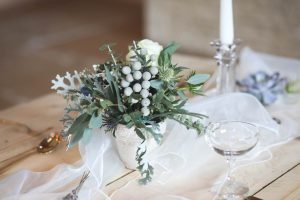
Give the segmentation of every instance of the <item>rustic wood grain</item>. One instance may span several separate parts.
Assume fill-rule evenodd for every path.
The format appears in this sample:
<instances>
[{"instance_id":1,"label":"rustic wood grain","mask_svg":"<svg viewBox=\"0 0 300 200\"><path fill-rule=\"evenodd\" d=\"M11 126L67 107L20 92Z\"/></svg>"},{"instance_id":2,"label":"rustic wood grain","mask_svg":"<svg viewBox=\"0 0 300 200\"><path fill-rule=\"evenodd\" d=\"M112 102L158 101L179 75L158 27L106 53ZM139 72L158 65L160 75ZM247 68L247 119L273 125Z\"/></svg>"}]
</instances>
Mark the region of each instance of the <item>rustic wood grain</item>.
<instances>
[{"instance_id":1,"label":"rustic wood grain","mask_svg":"<svg viewBox=\"0 0 300 200\"><path fill-rule=\"evenodd\" d=\"M300 198L300 164L298 164L281 177L277 179L261 191L254 196L258 197L262 199L283 200L299 200Z\"/></svg>"},{"instance_id":2,"label":"rustic wood grain","mask_svg":"<svg viewBox=\"0 0 300 200\"><path fill-rule=\"evenodd\" d=\"M273 147L271 150L273 157L270 161L264 162L259 164L251 165L242 168L239 175L247 182L250 187L250 195L256 194L261 188L267 188L271 186L273 181L292 168L300 162L300 157L298 156L300 152L300 140L296 139L289 142L285 144ZM288 194L288 191L281 190L281 194Z\"/></svg>"},{"instance_id":3,"label":"rustic wood grain","mask_svg":"<svg viewBox=\"0 0 300 200\"><path fill-rule=\"evenodd\" d=\"M125 170L121 176L120 174L120 178L117 178L110 183L106 185L105 189L104 187L104 192L109 195L111 195L115 190L119 189L125 185L130 181L138 179L140 175L138 171L130 170Z\"/></svg>"},{"instance_id":4,"label":"rustic wood grain","mask_svg":"<svg viewBox=\"0 0 300 200\"><path fill-rule=\"evenodd\" d=\"M275 200L300 200L299 191L300 193L300 167L298 164L300 161L299 152L300 154L300 140L294 140L282 145L276 146L271 149L273 156L272 160L257 164L253 164L239 169L235 172L238 175L239 179L248 184L250 190L249 195L251 195L252 199ZM126 176L119 179L115 180L110 184L106 186L105 190L108 194L112 194L116 190L124 186L130 181L138 178L139 174L135 170ZM204 190L196 191L193 193L201 196L199 199L203 199L202 197L211 197L210 185L207 182L207 188ZM189 198L193 199L193 195Z\"/></svg>"},{"instance_id":5,"label":"rustic wood grain","mask_svg":"<svg viewBox=\"0 0 300 200\"><path fill-rule=\"evenodd\" d=\"M41 134L34 135L28 134L25 128L8 127L4 125L0 125L0 142L1 146L0 151L0 178L1 178L21 169L26 169L36 171L43 171L48 170L61 163L73 163L81 158L80 157L76 148L66 151L65 144L61 143L53 153L44 155L45 154L39 154L35 152L35 148L44 137L48 135L51 131L43 131L50 127L52 130L60 130L61 126L59 120L62 116L63 112L63 107L65 106L65 102L63 98L55 94L51 94L27 103L18 105L0 112L0 119L4 119L13 121L24 124Z\"/></svg>"}]
</instances>

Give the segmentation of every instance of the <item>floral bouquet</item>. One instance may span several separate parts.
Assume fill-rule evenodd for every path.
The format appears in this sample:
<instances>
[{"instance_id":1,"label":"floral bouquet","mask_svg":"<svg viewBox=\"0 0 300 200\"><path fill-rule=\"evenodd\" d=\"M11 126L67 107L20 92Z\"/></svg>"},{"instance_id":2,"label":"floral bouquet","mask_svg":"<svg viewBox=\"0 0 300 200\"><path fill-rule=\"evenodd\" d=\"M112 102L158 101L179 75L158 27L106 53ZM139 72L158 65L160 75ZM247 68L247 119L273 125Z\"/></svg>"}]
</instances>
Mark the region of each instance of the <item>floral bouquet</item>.
<instances>
[{"instance_id":1,"label":"floral bouquet","mask_svg":"<svg viewBox=\"0 0 300 200\"><path fill-rule=\"evenodd\" d=\"M181 72L187 68L171 63L172 54L178 49L178 45L171 43L164 48L157 43L147 39L138 42L134 42L129 48L129 52L126 57L126 60L121 60L117 58L110 44L103 45L99 50L109 52L110 58L105 63L93 65L93 70L87 69L79 73L75 70L74 74L67 73L62 77L57 75L55 80L52 80L53 85L51 88L63 95L68 102L63 119L64 128L61 133L62 137L68 139L68 147L72 147L81 140L87 141L90 139L93 129L103 128L114 136L119 126L124 125L129 129L133 128L136 134L141 140L142 145L149 137L154 138L157 143L161 143L162 138L162 134L157 131L160 122L162 122L166 119L172 119L185 126L189 129L194 129L200 134L203 129L203 125L201 121L204 115L187 111L183 107L187 101L187 92L201 96L202 85L208 80L209 75L205 74L197 74L192 71L189 76L185 78L183 82L179 81L184 78ZM150 181L153 173L153 167L143 159L147 149L139 147L136 152L137 169L141 172L142 178L139 182L144 184Z\"/></svg>"}]
</instances>

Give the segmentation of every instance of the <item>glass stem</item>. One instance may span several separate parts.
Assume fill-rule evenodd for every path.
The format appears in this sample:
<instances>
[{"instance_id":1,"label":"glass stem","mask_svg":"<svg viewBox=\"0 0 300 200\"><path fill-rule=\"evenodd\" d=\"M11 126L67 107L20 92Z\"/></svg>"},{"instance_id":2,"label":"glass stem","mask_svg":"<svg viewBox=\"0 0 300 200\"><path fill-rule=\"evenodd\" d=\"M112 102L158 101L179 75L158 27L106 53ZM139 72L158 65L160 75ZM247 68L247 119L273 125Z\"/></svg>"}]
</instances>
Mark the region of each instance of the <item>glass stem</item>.
<instances>
[{"instance_id":1,"label":"glass stem","mask_svg":"<svg viewBox=\"0 0 300 200\"><path fill-rule=\"evenodd\" d=\"M235 179L232 177L232 173L234 168L236 159L235 158L233 155L228 155L226 159L226 161L228 165L228 169L227 173L226 178L227 181L231 181Z\"/></svg>"}]
</instances>

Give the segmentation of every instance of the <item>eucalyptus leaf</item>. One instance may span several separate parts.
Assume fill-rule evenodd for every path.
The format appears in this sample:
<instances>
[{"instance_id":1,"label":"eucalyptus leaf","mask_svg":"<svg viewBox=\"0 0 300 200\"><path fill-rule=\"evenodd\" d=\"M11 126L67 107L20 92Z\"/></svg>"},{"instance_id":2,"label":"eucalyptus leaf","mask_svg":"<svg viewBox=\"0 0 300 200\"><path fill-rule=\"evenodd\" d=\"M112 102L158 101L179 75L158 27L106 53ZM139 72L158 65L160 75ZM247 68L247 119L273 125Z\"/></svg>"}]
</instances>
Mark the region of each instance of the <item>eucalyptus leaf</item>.
<instances>
[{"instance_id":1,"label":"eucalyptus leaf","mask_svg":"<svg viewBox=\"0 0 300 200\"><path fill-rule=\"evenodd\" d=\"M110 72L107 66L105 64L104 68L105 66L105 73L107 80L108 84L109 82L110 89L113 95L114 93L117 98L117 102L119 111L123 112L124 111L123 106L121 100L119 89L117 84Z\"/></svg>"},{"instance_id":2,"label":"eucalyptus leaf","mask_svg":"<svg viewBox=\"0 0 300 200\"><path fill-rule=\"evenodd\" d=\"M160 104L160 103L164 96L164 91L163 90L159 90L155 95L153 98L154 98L155 104Z\"/></svg>"},{"instance_id":3,"label":"eucalyptus leaf","mask_svg":"<svg viewBox=\"0 0 300 200\"><path fill-rule=\"evenodd\" d=\"M134 122L131 121L127 123L126 126L128 128L132 128L134 126Z\"/></svg>"},{"instance_id":4,"label":"eucalyptus leaf","mask_svg":"<svg viewBox=\"0 0 300 200\"><path fill-rule=\"evenodd\" d=\"M178 90L177 93L182 100L188 99L188 98L184 93L182 90Z\"/></svg>"},{"instance_id":5,"label":"eucalyptus leaf","mask_svg":"<svg viewBox=\"0 0 300 200\"><path fill-rule=\"evenodd\" d=\"M100 101L100 104L103 109L105 109L113 105L113 103L109 100L104 100Z\"/></svg>"},{"instance_id":6,"label":"eucalyptus leaf","mask_svg":"<svg viewBox=\"0 0 300 200\"><path fill-rule=\"evenodd\" d=\"M120 95L119 89L117 84L114 80L113 83L113 84L115 92L117 99L118 107L119 111L123 112L124 110Z\"/></svg>"},{"instance_id":7,"label":"eucalyptus leaf","mask_svg":"<svg viewBox=\"0 0 300 200\"><path fill-rule=\"evenodd\" d=\"M203 95L202 91L203 85L189 85L188 87L189 91L193 94L199 95Z\"/></svg>"},{"instance_id":8,"label":"eucalyptus leaf","mask_svg":"<svg viewBox=\"0 0 300 200\"><path fill-rule=\"evenodd\" d=\"M151 80L150 83L152 88L156 88L154 89L159 90L162 88L163 82L164 81L158 80Z\"/></svg>"},{"instance_id":9,"label":"eucalyptus leaf","mask_svg":"<svg viewBox=\"0 0 300 200\"><path fill-rule=\"evenodd\" d=\"M145 140L146 139L143 133L139 128L135 128L135 131L138 136L143 140Z\"/></svg>"},{"instance_id":10,"label":"eucalyptus leaf","mask_svg":"<svg viewBox=\"0 0 300 200\"><path fill-rule=\"evenodd\" d=\"M177 105L174 107L177 109L182 108L186 103L188 99L188 98L184 100L183 100Z\"/></svg>"},{"instance_id":11,"label":"eucalyptus leaf","mask_svg":"<svg viewBox=\"0 0 300 200\"><path fill-rule=\"evenodd\" d=\"M78 143L79 141L83 136L84 130L88 127L89 121L91 117L92 116L86 113L84 113L75 119L75 120L70 128L69 127L68 134L71 134L71 139L68 145L70 147L71 147Z\"/></svg>"},{"instance_id":12,"label":"eucalyptus leaf","mask_svg":"<svg viewBox=\"0 0 300 200\"><path fill-rule=\"evenodd\" d=\"M131 121L131 119L130 115L126 114L124 114L123 117L124 121L127 123Z\"/></svg>"},{"instance_id":13,"label":"eucalyptus leaf","mask_svg":"<svg viewBox=\"0 0 300 200\"><path fill-rule=\"evenodd\" d=\"M173 105L171 101L170 101L165 98L164 99L163 97L162 102L168 109L173 109Z\"/></svg>"},{"instance_id":14,"label":"eucalyptus leaf","mask_svg":"<svg viewBox=\"0 0 300 200\"><path fill-rule=\"evenodd\" d=\"M204 83L209 79L210 75L208 74L194 74L193 76L189 77L189 78L186 82L190 84L195 85Z\"/></svg>"},{"instance_id":15,"label":"eucalyptus leaf","mask_svg":"<svg viewBox=\"0 0 300 200\"><path fill-rule=\"evenodd\" d=\"M129 114L132 120L135 121L139 121L142 116L142 113L140 111L136 111L134 112L133 112Z\"/></svg>"},{"instance_id":16,"label":"eucalyptus leaf","mask_svg":"<svg viewBox=\"0 0 300 200\"><path fill-rule=\"evenodd\" d=\"M157 144L160 144L162 139L163 135L159 133L157 133L152 129L154 128L150 128L146 127L145 130L151 134L155 140Z\"/></svg>"},{"instance_id":17,"label":"eucalyptus leaf","mask_svg":"<svg viewBox=\"0 0 300 200\"><path fill-rule=\"evenodd\" d=\"M171 64L171 55L166 52L162 51L159 56L158 61L159 66L170 66Z\"/></svg>"},{"instance_id":18,"label":"eucalyptus leaf","mask_svg":"<svg viewBox=\"0 0 300 200\"><path fill-rule=\"evenodd\" d=\"M158 58L158 65L160 66L164 66L164 62L165 58L164 58L166 54L162 52L161 52Z\"/></svg>"},{"instance_id":19,"label":"eucalyptus leaf","mask_svg":"<svg viewBox=\"0 0 300 200\"><path fill-rule=\"evenodd\" d=\"M173 55L180 46L180 45L177 44L173 42L171 42L171 43L167 45L168 46L164 48L163 51L165 53L170 54L168 55Z\"/></svg>"},{"instance_id":20,"label":"eucalyptus leaf","mask_svg":"<svg viewBox=\"0 0 300 200\"><path fill-rule=\"evenodd\" d=\"M98 108L96 104L94 103L90 103L87 108L87 113L91 115L96 111L94 110L98 110Z\"/></svg>"},{"instance_id":21,"label":"eucalyptus leaf","mask_svg":"<svg viewBox=\"0 0 300 200\"><path fill-rule=\"evenodd\" d=\"M113 93L112 89L113 91L113 85L112 84L113 78L110 72L110 71L106 65L104 65L105 69L105 75L108 83L109 83L110 89Z\"/></svg>"},{"instance_id":22,"label":"eucalyptus leaf","mask_svg":"<svg viewBox=\"0 0 300 200\"><path fill-rule=\"evenodd\" d=\"M82 140L83 144L88 144L90 142L92 135L92 130L94 130L90 128L86 128L84 131L83 136L81 140Z\"/></svg>"},{"instance_id":23,"label":"eucalyptus leaf","mask_svg":"<svg viewBox=\"0 0 300 200\"><path fill-rule=\"evenodd\" d=\"M140 120L136 121L135 122L135 126L138 128L145 128L146 127L144 123Z\"/></svg>"},{"instance_id":24,"label":"eucalyptus leaf","mask_svg":"<svg viewBox=\"0 0 300 200\"><path fill-rule=\"evenodd\" d=\"M97 112L94 112L89 122L89 128L93 129L96 128L100 128L102 125L103 120L102 122L102 116L101 114L97 114Z\"/></svg>"},{"instance_id":25,"label":"eucalyptus leaf","mask_svg":"<svg viewBox=\"0 0 300 200\"><path fill-rule=\"evenodd\" d=\"M176 75L183 71L184 70L189 68L183 67L174 67L174 72ZM183 77L181 76L183 75L179 76L179 77Z\"/></svg>"}]
</instances>

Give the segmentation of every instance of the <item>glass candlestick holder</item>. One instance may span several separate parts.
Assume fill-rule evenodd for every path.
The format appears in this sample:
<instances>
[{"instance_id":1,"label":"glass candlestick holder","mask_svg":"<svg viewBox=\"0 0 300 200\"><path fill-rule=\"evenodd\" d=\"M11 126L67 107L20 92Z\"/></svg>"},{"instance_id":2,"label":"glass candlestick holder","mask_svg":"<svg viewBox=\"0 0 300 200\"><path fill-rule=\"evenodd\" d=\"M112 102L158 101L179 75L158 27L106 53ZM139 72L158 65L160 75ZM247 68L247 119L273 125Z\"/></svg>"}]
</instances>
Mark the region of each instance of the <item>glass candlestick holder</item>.
<instances>
[{"instance_id":1,"label":"glass candlestick holder","mask_svg":"<svg viewBox=\"0 0 300 200\"><path fill-rule=\"evenodd\" d=\"M233 44L224 44L219 41L221 40L216 40L212 42L211 43L211 47L212 46L216 49L216 53L214 57L216 59L217 63L217 69L216 84L217 94L223 94L233 92L235 91L236 77L235 79L236 73L235 75L236 67L237 55L236 50L237 46L240 42L240 40L235 40Z\"/></svg>"}]
</instances>

